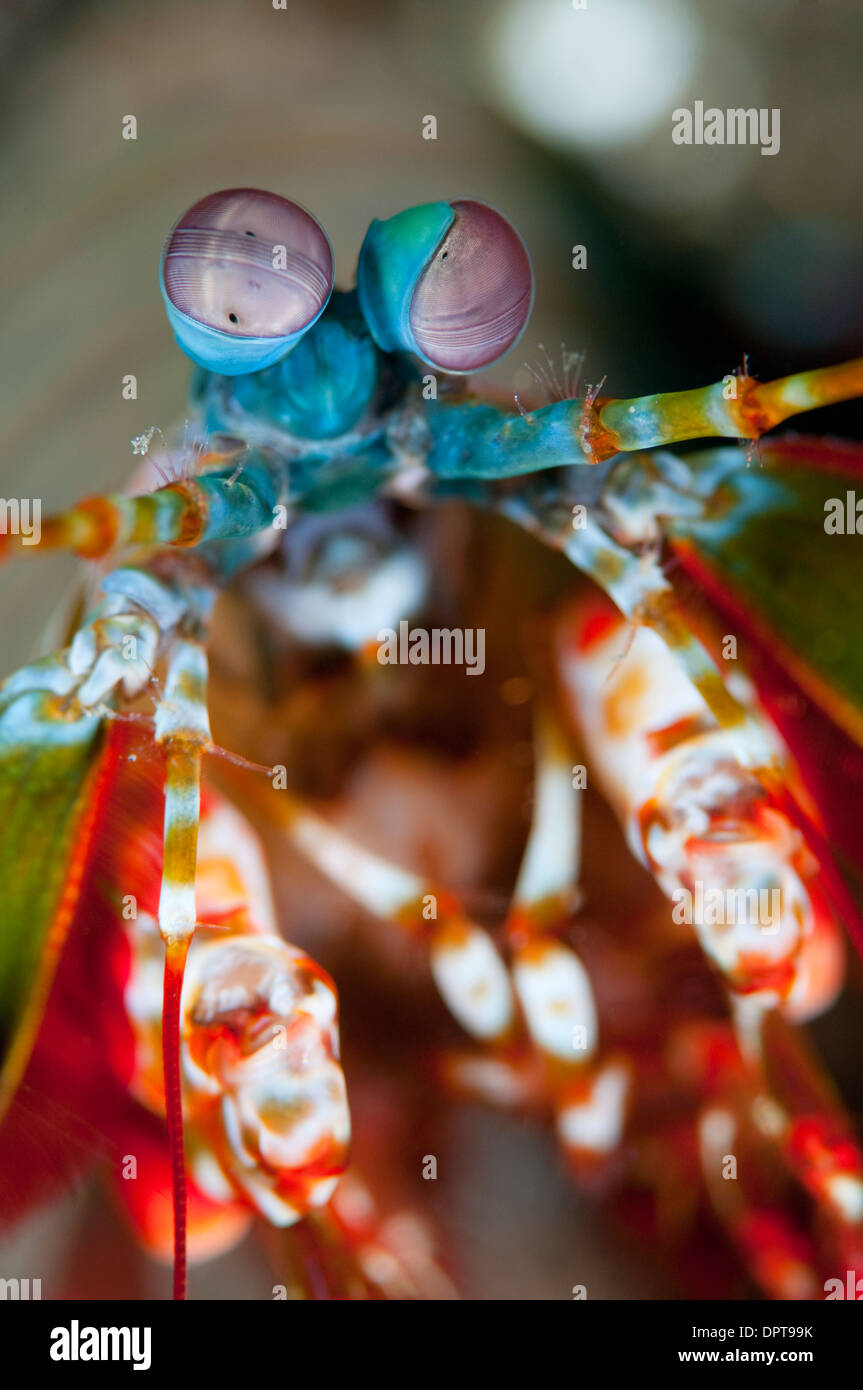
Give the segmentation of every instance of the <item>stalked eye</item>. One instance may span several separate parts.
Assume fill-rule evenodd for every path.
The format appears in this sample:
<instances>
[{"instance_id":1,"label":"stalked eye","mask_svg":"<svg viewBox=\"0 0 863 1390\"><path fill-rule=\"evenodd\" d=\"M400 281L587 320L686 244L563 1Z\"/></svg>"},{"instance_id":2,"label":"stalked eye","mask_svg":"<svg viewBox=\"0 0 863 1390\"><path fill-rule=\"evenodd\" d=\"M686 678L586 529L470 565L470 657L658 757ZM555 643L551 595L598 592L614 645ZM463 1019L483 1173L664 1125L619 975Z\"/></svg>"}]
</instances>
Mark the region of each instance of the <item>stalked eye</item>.
<instances>
[{"instance_id":1,"label":"stalked eye","mask_svg":"<svg viewBox=\"0 0 863 1390\"><path fill-rule=\"evenodd\" d=\"M333 254L327 236L316 220L297 204L271 193L252 189L232 189L210 195L193 206L175 225L165 244L159 275L169 319L181 348L195 361L212 371L234 376L266 367L283 357L323 312L332 290L334 274Z\"/></svg>"},{"instance_id":2,"label":"stalked eye","mask_svg":"<svg viewBox=\"0 0 863 1390\"><path fill-rule=\"evenodd\" d=\"M446 237L417 284L410 308L410 323L418 349L425 359L447 371L467 372L483 368L509 350L525 326L532 305L533 281L529 257L517 232L497 211L475 201L458 201L451 204L456 216Z\"/></svg>"},{"instance_id":3,"label":"stalked eye","mask_svg":"<svg viewBox=\"0 0 863 1390\"><path fill-rule=\"evenodd\" d=\"M413 351L433 366L451 373L472 372L491 365L514 345L527 323L533 300L533 277L529 256L517 232L499 212L472 199L416 207L387 221L372 223L361 251L358 280L361 305L375 339L384 349Z\"/></svg>"}]
</instances>

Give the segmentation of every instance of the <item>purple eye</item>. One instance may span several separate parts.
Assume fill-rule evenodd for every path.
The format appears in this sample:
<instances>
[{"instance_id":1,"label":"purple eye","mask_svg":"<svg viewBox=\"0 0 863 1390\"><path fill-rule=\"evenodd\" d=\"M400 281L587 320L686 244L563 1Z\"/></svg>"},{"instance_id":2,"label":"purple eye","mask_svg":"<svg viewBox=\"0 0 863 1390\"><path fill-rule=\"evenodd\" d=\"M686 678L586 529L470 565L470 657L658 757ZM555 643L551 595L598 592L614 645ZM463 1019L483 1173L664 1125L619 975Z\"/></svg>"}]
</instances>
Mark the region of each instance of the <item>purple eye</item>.
<instances>
[{"instance_id":1,"label":"purple eye","mask_svg":"<svg viewBox=\"0 0 863 1390\"><path fill-rule=\"evenodd\" d=\"M252 189L232 189L209 195L191 208L176 224L163 251L162 278L168 308L191 320L186 342L173 319L183 346L206 365L211 365L202 346L208 329L232 339L282 340L288 344L311 325L325 307L333 285L333 255L327 236L314 218L299 205L268 192Z\"/></svg>"},{"instance_id":2,"label":"purple eye","mask_svg":"<svg viewBox=\"0 0 863 1390\"><path fill-rule=\"evenodd\" d=\"M428 361L445 371L466 372L481 369L503 355L516 341L529 318L533 296L533 276L528 254L517 232L501 214L484 204L470 200L453 201L454 220L417 284L410 306L410 325L418 350Z\"/></svg>"}]
</instances>

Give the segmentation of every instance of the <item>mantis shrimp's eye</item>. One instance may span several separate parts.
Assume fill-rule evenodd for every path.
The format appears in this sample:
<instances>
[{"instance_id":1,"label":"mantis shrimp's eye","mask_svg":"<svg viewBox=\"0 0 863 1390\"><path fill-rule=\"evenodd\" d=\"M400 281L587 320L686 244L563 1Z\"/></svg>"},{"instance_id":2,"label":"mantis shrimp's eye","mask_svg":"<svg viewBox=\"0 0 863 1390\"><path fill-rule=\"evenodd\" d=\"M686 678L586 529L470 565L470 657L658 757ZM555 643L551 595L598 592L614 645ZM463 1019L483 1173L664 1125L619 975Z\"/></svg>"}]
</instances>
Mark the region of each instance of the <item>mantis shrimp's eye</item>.
<instances>
[{"instance_id":1,"label":"mantis shrimp's eye","mask_svg":"<svg viewBox=\"0 0 863 1390\"><path fill-rule=\"evenodd\" d=\"M180 346L198 364L227 376L261 370L283 357L323 312L333 287L334 263L330 241L317 221L297 204L265 191L233 188L203 198L179 219L165 243L159 275L168 316Z\"/></svg>"},{"instance_id":2,"label":"mantis shrimp's eye","mask_svg":"<svg viewBox=\"0 0 863 1390\"><path fill-rule=\"evenodd\" d=\"M475 201L453 202L455 220L417 284L410 307L410 323L419 352L429 362L451 372L466 372L483 368L503 355L521 334L530 312L533 294L533 279L529 256L516 230L496 210Z\"/></svg>"},{"instance_id":3,"label":"mantis shrimp's eye","mask_svg":"<svg viewBox=\"0 0 863 1390\"><path fill-rule=\"evenodd\" d=\"M529 256L517 232L501 214L484 204L469 199L450 203L427 204L370 226L359 258L358 287L362 308L376 341L387 351L400 349L415 352L432 366L451 373L466 373L490 366L513 346L526 325L533 302L533 276Z\"/></svg>"}]
</instances>

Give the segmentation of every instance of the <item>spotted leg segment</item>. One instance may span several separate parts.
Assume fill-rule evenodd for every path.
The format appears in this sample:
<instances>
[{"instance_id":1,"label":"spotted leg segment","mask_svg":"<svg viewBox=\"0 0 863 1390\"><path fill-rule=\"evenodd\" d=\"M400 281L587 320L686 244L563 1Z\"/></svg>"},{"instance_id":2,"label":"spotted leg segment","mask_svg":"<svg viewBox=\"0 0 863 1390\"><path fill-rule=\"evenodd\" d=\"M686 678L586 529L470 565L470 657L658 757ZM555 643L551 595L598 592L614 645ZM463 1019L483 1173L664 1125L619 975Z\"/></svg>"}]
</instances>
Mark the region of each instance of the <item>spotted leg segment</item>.
<instances>
[{"instance_id":1,"label":"spotted leg segment","mask_svg":"<svg viewBox=\"0 0 863 1390\"><path fill-rule=\"evenodd\" d=\"M695 685L667 660L662 643L644 628L632 635L610 607L594 602L567 616L560 632L560 664L568 700L593 754L593 768L620 820L632 850L675 904L675 921L694 926L705 953L722 972L732 993L741 1038L756 1037L762 1010L781 1006L792 1018L804 1019L822 1012L835 998L843 977L842 935L828 908L818 865L799 829L766 787L741 761L729 732L718 724ZM751 714L787 783L792 774L779 734L755 708L754 692L742 676L737 678L738 694L752 704Z\"/></svg>"},{"instance_id":2,"label":"spotted leg segment","mask_svg":"<svg viewBox=\"0 0 863 1390\"><path fill-rule=\"evenodd\" d=\"M746 706L736 699L723 680L713 660L685 620L673 590L652 554L637 556L617 544L588 516L581 527L574 530L569 516L561 523L559 507L545 507L520 498L500 501L499 510L552 547L561 550L574 565L595 581L614 601L622 613L634 623L653 629L670 650L722 728L726 730L742 763L766 777L771 775L776 754L757 722L753 721Z\"/></svg>"},{"instance_id":3,"label":"spotted leg segment","mask_svg":"<svg viewBox=\"0 0 863 1390\"><path fill-rule=\"evenodd\" d=\"M717 724L695 687L668 661L658 637L643 628L629 641L626 625L609 606L591 602L563 622L560 655L563 682L584 738L593 751L592 768L621 822L633 852L675 904L673 922L693 927L704 950L727 984L734 1041L728 1092L714 1114L704 1113L702 1141L711 1155L738 1123L738 1109L752 1144L771 1144L846 1244L858 1241L863 1224L863 1158L837 1105L805 1079L811 1070L783 1019L802 1022L825 1011L837 997L845 974L842 934L830 908L818 863L802 833L767 786L741 764L726 731ZM754 709L787 780L794 776L777 732ZM732 1225L746 1213L718 1184L719 1207ZM739 696L755 701L740 678ZM776 1066L777 1036L783 1049L783 1063ZM713 1066L707 1058L698 1085Z\"/></svg>"},{"instance_id":4,"label":"spotted leg segment","mask_svg":"<svg viewBox=\"0 0 863 1390\"><path fill-rule=\"evenodd\" d=\"M505 927L514 987L530 1042L543 1066L543 1094L554 1115L557 1138L567 1158L579 1171L598 1162L617 1146L623 1134L632 1070L621 1057L600 1057L599 1014L588 970L566 938L577 908L581 851L582 787L574 785L570 745L556 717L547 708L536 715L535 797L531 826Z\"/></svg>"},{"instance_id":5,"label":"spotted leg segment","mask_svg":"<svg viewBox=\"0 0 863 1390\"><path fill-rule=\"evenodd\" d=\"M263 852L251 827L231 804L204 786L201 792L193 914L199 928L190 942L178 1018L178 1063L182 1081L189 1191L190 1257L203 1260L236 1242L257 1211L274 1227L288 1227L328 1202L345 1167L350 1128L345 1081L339 1062L338 1008L335 987L327 973L279 934ZM162 1065L163 1003L160 985L163 921L142 912L125 928L131 962L123 999L136 1044L132 1092L151 1112L169 1119L171 1078ZM130 1213L147 1246L160 1258L168 1257L177 1224L154 1194L150 1203ZM182 927L188 944L188 918L177 911L169 919ZM188 652L180 652L178 675L182 675ZM127 1207L137 1194L120 1191Z\"/></svg>"}]
</instances>

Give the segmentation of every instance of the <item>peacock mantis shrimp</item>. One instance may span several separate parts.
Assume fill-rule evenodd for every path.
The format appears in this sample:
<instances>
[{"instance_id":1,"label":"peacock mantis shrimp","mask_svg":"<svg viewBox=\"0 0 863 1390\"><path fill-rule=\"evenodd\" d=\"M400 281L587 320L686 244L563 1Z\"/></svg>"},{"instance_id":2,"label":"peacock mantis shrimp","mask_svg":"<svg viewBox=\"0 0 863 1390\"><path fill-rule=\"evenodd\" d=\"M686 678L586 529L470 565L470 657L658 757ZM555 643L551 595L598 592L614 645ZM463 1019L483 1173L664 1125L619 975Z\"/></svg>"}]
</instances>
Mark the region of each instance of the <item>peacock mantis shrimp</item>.
<instances>
[{"instance_id":1,"label":"peacock mantis shrimp","mask_svg":"<svg viewBox=\"0 0 863 1390\"><path fill-rule=\"evenodd\" d=\"M42 522L38 549L66 548L99 567L102 600L77 619L64 649L17 672L0 688L0 798L5 892L0 990L8 1045L0 1094L8 1124L57 994L70 991L67 941L84 918L101 923L76 986L111 1008L105 1046L122 1087L153 1116L153 1165L170 1163L172 1230L142 1200L132 1215L148 1248L174 1259L174 1296L185 1296L187 1232L196 1258L227 1247L257 1213L276 1228L314 1219L365 1287L392 1296L446 1297L450 1285L430 1257L411 1262L385 1246L360 1174L347 1174L350 1123L333 979L279 933L259 843L242 814L201 778L205 758L220 754L239 795L347 896L424 947L439 996L476 1048L447 1062L448 1083L497 1102L540 1107L576 1176L592 1174L620 1150L640 1096L658 1083L643 1050L605 1049L595 979L568 938L578 903L582 786L572 769L574 739L618 817L632 852L670 899L686 893L697 903L687 922L727 990L728 1020L699 1027L669 1016L677 1081L698 1094L697 1147L710 1199L761 1287L777 1297L817 1296L823 1272L862 1266L863 1158L847 1116L819 1078L791 1024L828 1008L843 980L842 926L861 944L856 915L782 736L743 677L725 677L709 636L697 635L663 566L670 549L708 593L722 591L757 638L769 632L791 677L851 740L863 742L860 655L850 637L812 655L812 627L832 602L847 636L861 615L860 559L830 545L822 514L862 468L854 450L789 441L753 443L792 415L863 394L863 359L762 384L742 370L711 386L620 401L591 390L532 409L505 409L465 390L464 377L494 364L523 334L534 301L530 256L502 214L474 200L428 203L371 225L360 251L355 289L335 291L331 245L317 221L296 203L262 190L233 189L206 196L177 221L163 248L159 282L176 340L197 367L191 393L193 436L169 443L178 472L136 494L94 497ZM612 601L565 607L552 640L558 695L537 702L533 820L502 932L480 927L448 884L428 880L360 847L291 791L286 768L255 767L215 746L208 716L208 641L216 598L245 576L262 608L311 641L317 630L361 656L384 616L396 622L416 608L429 577L379 511L387 497L417 509L455 500L501 516L562 555ZM703 885L734 895L771 892L769 921L708 917ZM809 1198L815 1235L776 1205L768 1173L777 1162ZM784 527L783 553L805 548L820 588L776 554L775 527ZM338 588L345 550L365 576L357 598ZM669 448L705 437L738 443L683 453ZM746 1171L739 1185L718 1177L729 1152ZM303 546L314 552L311 581L295 579ZM277 580L264 563L277 552L286 562Z\"/></svg>"}]
</instances>

